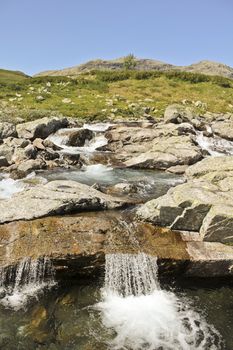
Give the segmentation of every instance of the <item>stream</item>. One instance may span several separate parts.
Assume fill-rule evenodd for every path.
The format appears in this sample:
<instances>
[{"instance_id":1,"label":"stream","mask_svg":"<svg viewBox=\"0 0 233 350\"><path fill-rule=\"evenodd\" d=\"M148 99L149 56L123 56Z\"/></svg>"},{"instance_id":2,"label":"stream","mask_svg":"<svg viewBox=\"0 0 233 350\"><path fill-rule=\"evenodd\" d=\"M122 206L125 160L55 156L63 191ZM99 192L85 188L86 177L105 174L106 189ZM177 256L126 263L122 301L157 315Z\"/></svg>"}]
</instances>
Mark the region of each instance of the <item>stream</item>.
<instances>
[{"instance_id":1,"label":"stream","mask_svg":"<svg viewBox=\"0 0 233 350\"><path fill-rule=\"evenodd\" d=\"M191 280L184 281L161 279L158 273L157 259L143 253L138 245L136 254L110 253L106 254L105 269L99 276L89 280L81 279L57 283L54 276L53 266L46 258L42 261L32 261L26 258L14 269L0 270L0 349L9 350L40 350L194 350L233 350L232 328L233 324L233 287L229 285L206 286ZM138 201L144 201L164 195L169 188L183 182L182 176L160 171L127 169L100 164L90 164L78 169L73 168L69 169L59 168L54 171L40 171L20 180L14 180L1 173L0 186L0 199L4 200L16 193L40 183L44 183L55 180L72 180L92 186L97 184L104 192L111 192L114 186L120 183L138 187L127 194ZM65 145L65 136L62 129L55 135L51 136L51 140L61 147L61 152L76 154L80 152L91 153L107 143L103 133L111 126L106 124L84 125L96 133L94 140L83 147L69 147ZM206 149L213 149L212 139L206 146L206 139L199 134L198 142ZM222 143L216 143L221 152ZM232 146L228 144L230 153ZM138 242L131 240L136 246Z\"/></svg>"}]
</instances>

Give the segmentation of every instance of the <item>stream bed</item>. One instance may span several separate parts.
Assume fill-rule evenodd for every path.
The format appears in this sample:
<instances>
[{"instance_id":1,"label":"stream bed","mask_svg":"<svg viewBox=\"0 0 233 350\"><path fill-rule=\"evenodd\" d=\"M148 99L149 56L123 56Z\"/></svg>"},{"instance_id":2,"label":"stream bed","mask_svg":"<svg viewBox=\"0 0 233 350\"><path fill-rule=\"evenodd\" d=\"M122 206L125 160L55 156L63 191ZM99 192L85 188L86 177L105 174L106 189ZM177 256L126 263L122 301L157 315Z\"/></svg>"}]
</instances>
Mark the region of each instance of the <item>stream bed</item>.
<instances>
[{"instance_id":1,"label":"stream bed","mask_svg":"<svg viewBox=\"0 0 233 350\"><path fill-rule=\"evenodd\" d=\"M27 259L19 264L20 273L16 272L15 278L16 302L25 297L24 289L20 285L23 280L27 288L27 301L17 308L14 303L0 303L0 349L9 350L157 350L233 350L233 287L226 284L208 287L189 281L184 284L176 281L161 281L158 275L156 258L147 257L152 270L148 270L138 254L135 259L129 254L122 254L105 266L105 280L104 272L98 278L86 280L77 279L60 283L53 282L50 287L31 295L30 291L44 280L45 270L41 270L40 277L34 267L38 264ZM35 186L38 182L43 184L54 180L70 180L97 187L101 191L118 196L129 196L139 203L161 196L170 188L186 181L182 176L160 171L130 169L97 164L85 165L80 169L74 168L39 171L19 180L13 180L3 173L0 182L0 200L8 199L16 193ZM82 151L91 153L101 146L105 145L106 140L101 133L109 128L99 124L93 131L98 132L95 141L82 147ZM52 140L62 148L61 152L71 154L79 153L81 148L65 146L66 137L61 130ZM130 191L124 194L121 186L118 193L114 187L120 184L130 185ZM206 150L206 140L201 133L199 141ZM34 270L34 274L31 279L25 276L25 272ZM119 285L125 291L122 296L118 290ZM118 280L115 273L123 273ZM106 292L106 284L113 289ZM108 282L112 277L117 280ZM226 147L219 142L220 147ZM5 295L0 295L3 301ZM18 293L18 286L22 294Z\"/></svg>"}]
</instances>

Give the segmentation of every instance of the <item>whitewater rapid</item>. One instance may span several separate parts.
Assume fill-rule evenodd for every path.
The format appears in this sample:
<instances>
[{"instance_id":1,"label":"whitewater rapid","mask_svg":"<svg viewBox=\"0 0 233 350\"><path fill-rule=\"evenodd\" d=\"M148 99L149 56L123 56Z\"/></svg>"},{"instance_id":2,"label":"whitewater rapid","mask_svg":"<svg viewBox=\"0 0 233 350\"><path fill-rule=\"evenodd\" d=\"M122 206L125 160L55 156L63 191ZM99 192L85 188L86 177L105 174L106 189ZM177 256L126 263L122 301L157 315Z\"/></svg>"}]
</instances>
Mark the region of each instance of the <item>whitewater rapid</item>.
<instances>
[{"instance_id":1,"label":"whitewater rapid","mask_svg":"<svg viewBox=\"0 0 233 350\"><path fill-rule=\"evenodd\" d=\"M106 266L105 283L102 293L102 301L96 306L101 313L103 326L107 329L112 331L114 339L108 344L110 349L119 350L125 349L138 350L218 350L221 342L218 332L210 325L206 321L202 315L197 312L190 306L188 301L180 299L175 293L161 289L157 275L158 268L157 267L156 258L142 253L137 254L108 254L106 257Z\"/></svg>"}]
</instances>

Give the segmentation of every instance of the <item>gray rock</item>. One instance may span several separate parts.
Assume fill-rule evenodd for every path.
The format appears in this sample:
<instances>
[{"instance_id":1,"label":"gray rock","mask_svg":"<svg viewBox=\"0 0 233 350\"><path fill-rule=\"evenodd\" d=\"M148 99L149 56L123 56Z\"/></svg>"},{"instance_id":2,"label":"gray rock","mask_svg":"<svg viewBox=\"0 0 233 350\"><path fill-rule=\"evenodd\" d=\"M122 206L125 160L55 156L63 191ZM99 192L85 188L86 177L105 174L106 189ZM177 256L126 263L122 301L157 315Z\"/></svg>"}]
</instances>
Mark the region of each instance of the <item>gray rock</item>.
<instances>
[{"instance_id":1,"label":"gray rock","mask_svg":"<svg viewBox=\"0 0 233 350\"><path fill-rule=\"evenodd\" d=\"M45 168L46 165L45 162L40 159L32 159L28 160L21 162L17 168L17 174L20 178L24 177L33 171Z\"/></svg>"},{"instance_id":2,"label":"gray rock","mask_svg":"<svg viewBox=\"0 0 233 350\"><path fill-rule=\"evenodd\" d=\"M9 164L7 160L4 156L0 156L0 167L5 167L9 166Z\"/></svg>"},{"instance_id":3,"label":"gray rock","mask_svg":"<svg viewBox=\"0 0 233 350\"><path fill-rule=\"evenodd\" d=\"M184 122L190 121L196 117L191 108L186 108L182 105L176 104L172 104L174 105L169 105L166 109L164 115L164 122L167 123L174 123L176 124Z\"/></svg>"},{"instance_id":4,"label":"gray rock","mask_svg":"<svg viewBox=\"0 0 233 350\"><path fill-rule=\"evenodd\" d=\"M37 138L45 139L46 138L51 134L57 131L58 129L67 127L69 121L65 118L51 117L44 117L44 118L29 122L17 125L16 129L19 137L33 140Z\"/></svg>"},{"instance_id":5,"label":"gray rock","mask_svg":"<svg viewBox=\"0 0 233 350\"><path fill-rule=\"evenodd\" d=\"M14 153L14 148L5 144L1 144L3 145L0 145L0 156L5 157L7 159L8 163L11 163L12 162L12 158Z\"/></svg>"},{"instance_id":6,"label":"gray rock","mask_svg":"<svg viewBox=\"0 0 233 350\"><path fill-rule=\"evenodd\" d=\"M233 120L225 120L223 121L219 121L212 124L212 129L215 134L223 138L228 140L233 141Z\"/></svg>"},{"instance_id":7,"label":"gray rock","mask_svg":"<svg viewBox=\"0 0 233 350\"><path fill-rule=\"evenodd\" d=\"M170 173L173 173L179 175L183 175L188 168L188 165L176 165L178 166L173 166L167 169L166 171Z\"/></svg>"},{"instance_id":8,"label":"gray rock","mask_svg":"<svg viewBox=\"0 0 233 350\"><path fill-rule=\"evenodd\" d=\"M188 136L174 136L167 138L159 138L155 139L151 145L150 150L132 158L128 160L124 163L127 167L139 168L160 169L166 169L173 166L180 165L187 165L192 164L196 162L202 158L202 153L200 149L193 143L192 139Z\"/></svg>"},{"instance_id":9,"label":"gray rock","mask_svg":"<svg viewBox=\"0 0 233 350\"><path fill-rule=\"evenodd\" d=\"M233 222L233 173L232 169L233 163L233 157L214 157L203 160L187 169L186 173L188 176L188 182L178 186L169 190L167 194L161 197L146 203L138 209L137 214L140 219L148 221L161 226L168 226L174 230L195 232L199 232L201 238L205 241L228 243L233 243L233 236L232 232Z\"/></svg>"},{"instance_id":10,"label":"gray rock","mask_svg":"<svg viewBox=\"0 0 233 350\"><path fill-rule=\"evenodd\" d=\"M0 223L3 223L18 220L28 220L45 216L90 210L109 209L119 208L126 204L125 202L121 200L102 193L88 186L72 181L53 181L45 185L26 190L13 196L11 199L2 201L0 203Z\"/></svg>"},{"instance_id":11,"label":"gray rock","mask_svg":"<svg viewBox=\"0 0 233 350\"><path fill-rule=\"evenodd\" d=\"M0 139L4 139L10 137L17 137L17 134L15 125L11 123L5 122L0 122Z\"/></svg>"},{"instance_id":12,"label":"gray rock","mask_svg":"<svg viewBox=\"0 0 233 350\"><path fill-rule=\"evenodd\" d=\"M32 144L28 144L30 145L26 146L24 150L25 152L26 157L30 159L35 159L37 155L37 151L36 146L35 148Z\"/></svg>"},{"instance_id":13,"label":"gray rock","mask_svg":"<svg viewBox=\"0 0 233 350\"><path fill-rule=\"evenodd\" d=\"M217 173L220 174L219 172L229 172L233 171L233 157L231 156L223 156L219 157L209 157L202 160L202 161L195 164L189 167L186 171L186 173L187 177L192 178L199 178L209 174L212 175Z\"/></svg>"},{"instance_id":14,"label":"gray rock","mask_svg":"<svg viewBox=\"0 0 233 350\"><path fill-rule=\"evenodd\" d=\"M72 146L81 147L85 145L85 142L91 140L94 136L94 132L90 130L86 129L84 129L76 130L72 132L71 133L69 129L67 131L67 139L65 144L69 146Z\"/></svg>"}]
</instances>

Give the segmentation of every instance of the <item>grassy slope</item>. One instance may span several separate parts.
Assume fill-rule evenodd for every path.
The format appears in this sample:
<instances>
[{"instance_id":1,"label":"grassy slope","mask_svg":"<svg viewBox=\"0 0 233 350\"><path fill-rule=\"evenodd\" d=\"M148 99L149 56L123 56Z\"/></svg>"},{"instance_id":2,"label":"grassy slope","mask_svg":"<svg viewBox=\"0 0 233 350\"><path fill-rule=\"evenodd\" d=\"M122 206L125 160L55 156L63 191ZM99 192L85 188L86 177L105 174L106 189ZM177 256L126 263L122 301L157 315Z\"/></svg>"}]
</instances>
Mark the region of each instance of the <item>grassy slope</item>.
<instances>
[{"instance_id":1,"label":"grassy slope","mask_svg":"<svg viewBox=\"0 0 233 350\"><path fill-rule=\"evenodd\" d=\"M24 80L29 77L28 76L21 72L8 70L0 69L0 85L1 83L5 84L16 83Z\"/></svg>"},{"instance_id":2,"label":"grassy slope","mask_svg":"<svg viewBox=\"0 0 233 350\"><path fill-rule=\"evenodd\" d=\"M233 81L225 78L203 76L198 74L175 72L170 73L154 72L127 72L123 71L113 72L94 72L81 75L73 80L67 77L46 77L28 78L17 72L3 74L0 70L0 119L15 119L15 117L21 117L27 120L35 119L54 112L63 115L89 119L104 119L108 117L112 118L121 116L127 118L133 117L140 118L143 114L143 107L153 107L154 111L149 113L153 116L161 116L166 106L172 103L179 103L185 99L192 101L201 101L207 104L208 112L233 112ZM37 102L36 96L42 96L45 100ZM70 103L63 103L64 98L71 99ZM204 109L199 111L205 113Z\"/></svg>"}]
</instances>

